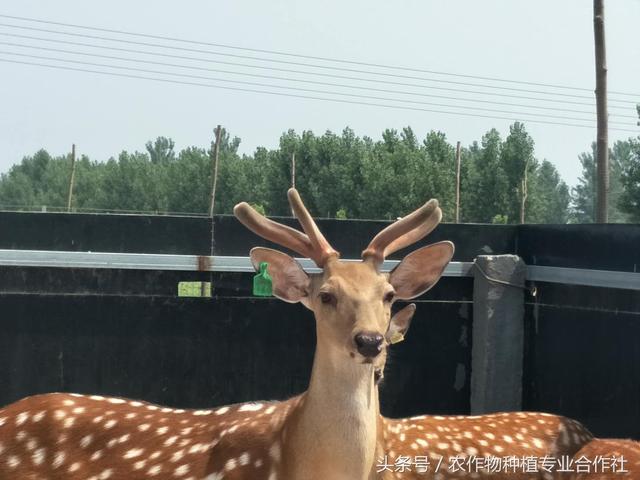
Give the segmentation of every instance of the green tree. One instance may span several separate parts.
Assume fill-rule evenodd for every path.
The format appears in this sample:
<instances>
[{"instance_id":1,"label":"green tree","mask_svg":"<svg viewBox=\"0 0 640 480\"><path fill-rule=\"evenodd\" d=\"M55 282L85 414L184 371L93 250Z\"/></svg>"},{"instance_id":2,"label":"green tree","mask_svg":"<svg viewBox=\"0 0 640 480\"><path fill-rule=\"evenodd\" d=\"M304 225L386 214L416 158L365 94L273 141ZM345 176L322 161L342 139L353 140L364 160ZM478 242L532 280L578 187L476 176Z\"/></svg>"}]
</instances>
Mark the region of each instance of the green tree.
<instances>
[{"instance_id":1,"label":"green tree","mask_svg":"<svg viewBox=\"0 0 640 480\"><path fill-rule=\"evenodd\" d=\"M468 164L465 181L461 190L463 209L463 220L469 222L476 222L491 223L496 215L507 216L509 211L508 190L509 180L500 160L502 141L497 130L493 129L483 136L481 145L474 144L470 149L468 157L464 160ZM512 218L506 219L513 222Z\"/></svg>"},{"instance_id":2,"label":"green tree","mask_svg":"<svg viewBox=\"0 0 640 480\"><path fill-rule=\"evenodd\" d=\"M596 145L594 141L590 152L584 152L579 155L579 159L582 166L582 173L578 180L578 184L572 189L571 212L571 221L575 223L593 223L595 219L596 185ZM609 165L610 173L608 218L610 223L623 223L628 221L627 214L619 208L619 200L623 190L623 186L621 182L622 173L631 160L632 152L630 141L617 141L609 153Z\"/></svg>"},{"instance_id":3,"label":"green tree","mask_svg":"<svg viewBox=\"0 0 640 480\"><path fill-rule=\"evenodd\" d=\"M628 215L630 221L635 222L640 222L640 138L635 140L629 140L630 154L628 160L625 165L621 177L621 182L623 190L619 198L618 207Z\"/></svg>"},{"instance_id":4,"label":"green tree","mask_svg":"<svg viewBox=\"0 0 640 480\"><path fill-rule=\"evenodd\" d=\"M531 206L533 189L530 188L538 163L534 157L534 142L527 132L523 124L516 121L510 128L510 132L504 142L500 151L500 162L506 178L506 216L512 224L520 221L523 196L527 194L524 209L524 221L528 220L526 214ZM526 179L527 185L523 184Z\"/></svg>"},{"instance_id":5,"label":"green tree","mask_svg":"<svg viewBox=\"0 0 640 480\"><path fill-rule=\"evenodd\" d=\"M569 208L570 198L569 189L565 182L561 180L559 173L553 165L545 159L542 163L532 174L529 181L529 193L526 219L528 223L567 223L569 216Z\"/></svg>"},{"instance_id":6,"label":"green tree","mask_svg":"<svg viewBox=\"0 0 640 480\"><path fill-rule=\"evenodd\" d=\"M416 167L415 184L414 188L417 203L421 203L431 198L437 198L443 211L443 221L455 221L455 178L456 174L455 149L447 140L445 134L441 132L430 131L423 142L423 155Z\"/></svg>"},{"instance_id":7,"label":"green tree","mask_svg":"<svg viewBox=\"0 0 640 480\"><path fill-rule=\"evenodd\" d=\"M163 137L158 137L153 143L150 141L145 144L151 163L156 164L163 164L171 162L175 160L175 155L174 148L175 144L174 141L169 138Z\"/></svg>"}]
</instances>

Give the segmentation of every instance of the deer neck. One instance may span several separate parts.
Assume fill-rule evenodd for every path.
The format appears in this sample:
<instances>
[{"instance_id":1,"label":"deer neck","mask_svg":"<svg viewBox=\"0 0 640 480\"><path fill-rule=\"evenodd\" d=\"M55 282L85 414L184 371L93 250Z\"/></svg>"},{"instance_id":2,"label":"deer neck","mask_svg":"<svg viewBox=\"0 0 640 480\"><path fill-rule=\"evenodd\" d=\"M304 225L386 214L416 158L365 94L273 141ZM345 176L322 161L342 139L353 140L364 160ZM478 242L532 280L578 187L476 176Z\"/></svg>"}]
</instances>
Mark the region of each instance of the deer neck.
<instances>
[{"instance_id":1,"label":"deer neck","mask_svg":"<svg viewBox=\"0 0 640 480\"><path fill-rule=\"evenodd\" d=\"M373 366L359 364L345 354L319 344L316 353L309 387L296 413L289 423L284 440L284 450L293 453L287 458L294 459L295 464L290 465L287 478L306 479L331 478L337 480L364 480L370 478L374 468L379 410L378 390L374 380Z\"/></svg>"}]
</instances>

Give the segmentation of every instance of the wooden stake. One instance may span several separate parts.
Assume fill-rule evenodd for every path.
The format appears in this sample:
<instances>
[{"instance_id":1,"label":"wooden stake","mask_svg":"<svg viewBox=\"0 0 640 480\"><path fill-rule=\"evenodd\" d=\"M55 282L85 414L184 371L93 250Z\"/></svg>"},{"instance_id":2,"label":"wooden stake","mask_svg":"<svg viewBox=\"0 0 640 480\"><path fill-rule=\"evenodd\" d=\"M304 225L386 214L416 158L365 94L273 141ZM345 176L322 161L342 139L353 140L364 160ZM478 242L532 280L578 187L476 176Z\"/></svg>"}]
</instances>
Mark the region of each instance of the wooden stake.
<instances>
[{"instance_id":1,"label":"wooden stake","mask_svg":"<svg viewBox=\"0 0 640 480\"><path fill-rule=\"evenodd\" d=\"M292 155L292 174L291 172L292 180L292 188L295 188L296 186L295 182L296 170L295 156L295 152L293 152Z\"/></svg>"},{"instance_id":2,"label":"wooden stake","mask_svg":"<svg viewBox=\"0 0 640 480\"><path fill-rule=\"evenodd\" d=\"M597 160L596 164L597 178L597 198L596 223L606 223L608 219L609 168L608 161L608 124L607 101L607 72L604 22L604 0L594 0L594 29L595 53L596 87L595 91L596 101L597 127Z\"/></svg>"},{"instance_id":3,"label":"wooden stake","mask_svg":"<svg viewBox=\"0 0 640 480\"><path fill-rule=\"evenodd\" d=\"M458 140L456 148L456 206L455 223L459 223L460 219L460 182L461 160L461 142Z\"/></svg>"},{"instance_id":4,"label":"wooden stake","mask_svg":"<svg viewBox=\"0 0 640 480\"><path fill-rule=\"evenodd\" d=\"M528 160L525 164L524 173L523 179L521 185L521 198L520 219L520 223L523 224L525 223L525 216L526 212L525 207L528 194L528 188L527 184L528 178Z\"/></svg>"},{"instance_id":5,"label":"wooden stake","mask_svg":"<svg viewBox=\"0 0 640 480\"><path fill-rule=\"evenodd\" d=\"M213 217L215 205L215 196L217 183L218 169L219 146L220 142L221 132L221 127L222 126L218 125L215 130L216 139L213 148L212 154L213 170L212 174L213 178L212 181L211 200L209 212L209 216Z\"/></svg>"},{"instance_id":6,"label":"wooden stake","mask_svg":"<svg viewBox=\"0 0 640 480\"><path fill-rule=\"evenodd\" d=\"M76 153L75 144L72 144L71 161L71 171L69 185L68 195L67 208L67 212L71 211L73 192L75 176L76 160Z\"/></svg>"}]
</instances>

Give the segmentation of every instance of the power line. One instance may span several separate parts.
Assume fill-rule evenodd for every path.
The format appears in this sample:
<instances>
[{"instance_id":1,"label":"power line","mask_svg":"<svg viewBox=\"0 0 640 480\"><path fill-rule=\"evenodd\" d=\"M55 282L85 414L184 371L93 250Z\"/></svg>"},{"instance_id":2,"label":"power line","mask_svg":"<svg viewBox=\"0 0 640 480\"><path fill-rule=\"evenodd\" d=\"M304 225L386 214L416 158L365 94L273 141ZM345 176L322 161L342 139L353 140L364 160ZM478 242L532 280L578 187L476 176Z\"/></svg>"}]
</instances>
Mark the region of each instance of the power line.
<instances>
[{"instance_id":1,"label":"power line","mask_svg":"<svg viewBox=\"0 0 640 480\"><path fill-rule=\"evenodd\" d=\"M96 48L105 50L140 54L160 57L219 64L273 71L299 74L358 81L399 86L406 86L430 90L447 91L478 95L483 95L501 98L510 98L571 105L594 106L593 102L582 102L549 98L544 98L488 92L416 84L379 79L372 79L333 74L264 66L259 66L233 62L162 53L100 45L46 38L0 32L0 35L25 39L43 41L68 45ZM610 105L610 109L628 109L628 106ZM251 74L236 72L237 74L250 76ZM292 81L305 81L296 79ZM634 109L636 104L632 104Z\"/></svg>"},{"instance_id":2,"label":"power line","mask_svg":"<svg viewBox=\"0 0 640 480\"><path fill-rule=\"evenodd\" d=\"M412 96L435 98L458 101L538 109L544 110L583 114L592 116L596 113L591 111L568 109L526 104L521 104L489 100L471 99L404 91L398 91L354 85L340 84L275 76L216 69L187 65L153 61L134 58L130 58L60 49L0 41L0 45L48 51L67 54L77 55L122 61L164 66L174 68L180 68L220 73L294 82L306 83L325 86L363 90ZM612 117L636 119L636 115L611 114ZM36 56L36 58L50 58Z\"/></svg>"},{"instance_id":3,"label":"power line","mask_svg":"<svg viewBox=\"0 0 640 480\"><path fill-rule=\"evenodd\" d=\"M456 115L461 116L494 119L512 121L526 121L531 123L535 123L593 129L593 126L540 120L525 118L518 118L456 112L421 108L405 106L374 103L322 97L317 97L309 95L301 95L252 89L207 84L195 82L182 81L138 75L101 71L79 68L45 64L34 62L29 62L5 59L0 58L0 61L10 63L36 66L71 71L91 73L116 77L139 79L166 83L197 86L270 95L293 98L299 98L355 105L361 105L395 109L413 111ZM635 130L618 128L609 130L637 133Z\"/></svg>"},{"instance_id":4,"label":"power line","mask_svg":"<svg viewBox=\"0 0 640 480\"><path fill-rule=\"evenodd\" d=\"M426 102L396 98L380 97L378 96L303 88L279 85L211 77L172 72L154 70L132 67L58 58L3 51L0 50L0 54L11 55L50 61L70 63L86 66L116 69L158 75L167 75L182 78L237 84L265 88L272 88L290 91L355 98L367 100L404 103L411 105L422 105L449 108L464 108L484 112L519 115L523 113L511 111L468 106ZM527 116L573 121L592 121L592 119L562 116L558 115L524 112ZM616 125L630 126L629 122L609 122Z\"/></svg>"},{"instance_id":5,"label":"power line","mask_svg":"<svg viewBox=\"0 0 640 480\"><path fill-rule=\"evenodd\" d=\"M318 56L306 55L272 50L252 48L226 44L198 41L175 37L146 34L122 30L102 28L76 24L72 24L25 17L0 14L0 17L23 21L68 27L111 33L121 34L167 41L176 41L191 44L253 52L258 53L264 53L285 56L295 58L300 58L371 67L410 71L420 73L434 74L462 78L467 78L516 84L592 92L592 89L581 87L524 81L500 78L438 71L365 62ZM640 93L632 93L616 91L611 91L610 93L627 96L640 97Z\"/></svg>"},{"instance_id":6,"label":"power line","mask_svg":"<svg viewBox=\"0 0 640 480\"><path fill-rule=\"evenodd\" d=\"M465 86L471 86L498 90L502 90L545 95L550 95L581 99L586 99L593 100L590 96L553 92L497 86L428 78L397 74L367 71L349 68L312 64L284 60L268 59L206 50L142 42L69 32L0 23L0 25L5 27L37 31L90 39L123 43L158 48L166 48L175 50L246 59L259 61L301 66L322 69L343 71L363 74L384 76L394 78L400 78ZM627 100L609 99L612 102L635 104L633 101Z\"/></svg>"}]
</instances>

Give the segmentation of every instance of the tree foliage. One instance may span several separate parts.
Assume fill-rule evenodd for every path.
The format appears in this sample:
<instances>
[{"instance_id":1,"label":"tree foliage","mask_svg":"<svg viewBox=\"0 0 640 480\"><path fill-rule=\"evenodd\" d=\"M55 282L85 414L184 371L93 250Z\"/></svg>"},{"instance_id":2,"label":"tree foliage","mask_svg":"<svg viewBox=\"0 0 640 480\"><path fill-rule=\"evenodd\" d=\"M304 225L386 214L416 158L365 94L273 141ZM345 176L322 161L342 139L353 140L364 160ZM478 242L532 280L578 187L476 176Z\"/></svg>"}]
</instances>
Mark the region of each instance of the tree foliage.
<instances>
[{"instance_id":1,"label":"tree foliage","mask_svg":"<svg viewBox=\"0 0 640 480\"><path fill-rule=\"evenodd\" d=\"M378 140L358 136L348 127L339 134L328 131L321 135L308 131L283 133L276 148L258 147L252 155L238 154L240 139L222 130L219 154L219 169L215 212L229 214L238 201L248 201L269 215L291 215L284 193L292 184L292 156L296 160L295 183L313 215L337 218L375 218L394 219L418 207L430 198L439 198L446 222L455 219L455 149L443 132L429 131L423 138L407 127L400 130L386 129ZM144 152L123 152L103 163L82 156L77 163L74 208L114 211L208 213L212 183L212 150L194 146L176 152L174 142L165 136L146 143ZM526 179L525 221L566 223L569 216L570 191L552 164L535 158L535 144L522 123L515 122L504 141L496 129L489 130L480 141L462 149L461 182L461 219L466 222L518 223ZM65 207L70 173L70 157L54 157L42 150L25 158L0 177L0 205L13 208ZM574 190L572 217L574 221L589 221L592 215L593 187L592 154L585 153L580 156L584 171L582 181ZM625 172L619 188L636 185L638 156L636 143L633 148L616 144L611 153L616 158L633 158L634 162L620 160ZM620 211L628 212L638 202L635 196L620 197Z\"/></svg>"},{"instance_id":2,"label":"tree foliage","mask_svg":"<svg viewBox=\"0 0 640 480\"><path fill-rule=\"evenodd\" d=\"M582 168L582 172L577 185L573 188L572 195L571 221L578 223L595 223L596 199L596 146L595 141L591 147L591 151L580 153L579 158ZM628 170L633 154L632 150L633 140L627 141L617 141L609 151L609 190L608 217L610 223L622 223L629 220L628 213L621 205L621 197L625 189L622 179L623 172Z\"/></svg>"},{"instance_id":3,"label":"tree foliage","mask_svg":"<svg viewBox=\"0 0 640 480\"><path fill-rule=\"evenodd\" d=\"M640 223L640 138L628 141L629 151L628 161L624 163L621 175L621 182L623 190L619 198L618 205L621 210L628 215L630 221Z\"/></svg>"}]
</instances>

